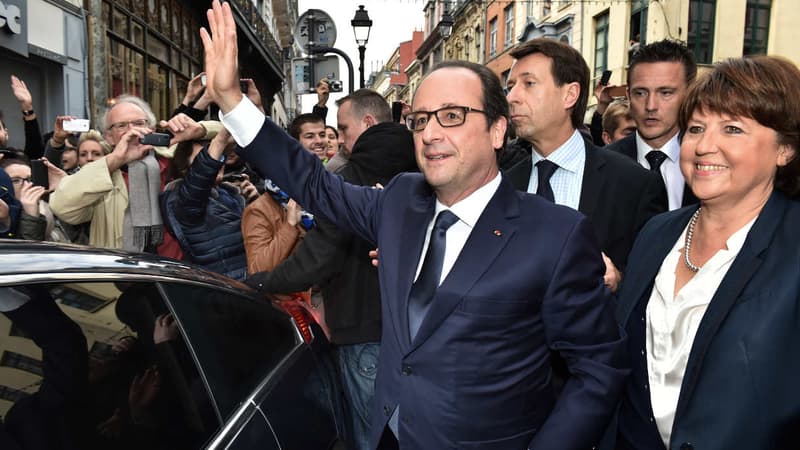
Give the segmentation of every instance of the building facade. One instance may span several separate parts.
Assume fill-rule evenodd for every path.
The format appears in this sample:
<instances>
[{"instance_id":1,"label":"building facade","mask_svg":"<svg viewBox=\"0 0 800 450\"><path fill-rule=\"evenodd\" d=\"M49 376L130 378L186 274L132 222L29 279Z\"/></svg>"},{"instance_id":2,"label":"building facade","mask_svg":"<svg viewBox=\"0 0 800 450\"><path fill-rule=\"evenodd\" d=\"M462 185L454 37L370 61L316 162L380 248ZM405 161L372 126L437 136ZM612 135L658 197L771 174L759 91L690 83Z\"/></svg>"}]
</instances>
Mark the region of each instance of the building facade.
<instances>
[{"instance_id":1,"label":"building facade","mask_svg":"<svg viewBox=\"0 0 800 450\"><path fill-rule=\"evenodd\" d=\"M452 34L446 43L446 54L448 59L456 59L469 61L482 64L484 60L484 26L482 2L478 0L463 0L455 2L452 6L452 14L454 22Z\"/></svg>"},{"instance_id":2,"label":"building facade","mask_svg":"<svg viewBox=\"0 0 800 450\"><path fill-rule=\"evenodd\" d=\"M3 119L10 132L9 146L20 148L24 147L24 127L20 108L10 89L10 76L15 75L25 82L32 94L34 109L43 128L51 129L56 115L67 114L78 117L87 117L88 108L86 78L88 73L87 60L87 16L81 5L81 0L0 0L0 7L3 13L3 24L0 29L0 109L3 113Z\"/></svg>"}]
</instances>

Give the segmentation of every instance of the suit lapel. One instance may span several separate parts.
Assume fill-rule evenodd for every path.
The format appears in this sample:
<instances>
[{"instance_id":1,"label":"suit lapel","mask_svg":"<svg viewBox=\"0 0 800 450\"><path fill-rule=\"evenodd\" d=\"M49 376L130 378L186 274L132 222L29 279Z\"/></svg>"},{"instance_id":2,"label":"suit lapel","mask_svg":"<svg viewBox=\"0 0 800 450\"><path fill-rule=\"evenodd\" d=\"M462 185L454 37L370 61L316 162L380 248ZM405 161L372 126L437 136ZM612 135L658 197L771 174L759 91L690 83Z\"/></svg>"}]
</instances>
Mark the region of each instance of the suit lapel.
<instances>
[{"instance_id":1,"label":"suit lapel","mask_svg":"<svg viewBox=\"0 0 800 450\"><path fill-rule=\"evenodd\" d=\"M780 193L774 192L751 229L743 246L712 298L698 328L691 350L684 375L675 417L675 425L686 407L696 385L707 352L714 337L730 311L737 301L742 291L762 263L761 255L767 248L788 207L788 200Z\"/></svg>"},{"instance_id":2,"label":"suit lapel","mask_svg":"<svg viewBox=\"0 0 800 450\"><path fill-rule=\"evenodd\" d=\"M604 179L601 172L602 168L605 164L605 160L600 152L604 151L596 148L585 142L585 164L578 209L582 213L589 218L594 217L594 213L598 206L598 200L600 193L603 189Z\"/></svg>"},{"instance_id":3,"label":"suit lapel","mask_svg":"<svg viewBox=\"0 0 800 450\"><path fill-rule=\"evenodd\" d=\"M409 348L410 340L408 320L408 296L413 283L425 239L428 225L433 218L435 210L435 197L431 192L428 196L417 192L410 203L410 207L403 218L403 223L398 235L404 238L397 245L411 247L406 249L399 249L399 259L396 291L398 295L399 302L392 304L384 302L391 310L398 309L395 311L389 311L389 316L394 318L397 329L397 336L402 348Z\"/></svg>"},{"instance_id":4,"label":"suit lapel","mask_svg":"<svg viewBox=\"0 0 800 450\"><path fill-rule=\"evenodd\" d=\"M516 231L518 227L508 219L519 216L519 198L512 185L504 178L497 191L484 210L461 251L454 265L441 285L411 345L410 351L413 351L431 335L450 314L485 271L489 268Z\"/></svg>"},{"instance_id":5,"label":"suit lapel","mask_svg":"<svg viewBox=\"0 0 800 450\"><path fill-rule=\"evenodd\" d=\"M506 171L505 171L503 175L512 185L516 189L523 192L527 192L531 174L532 166L531 156L529 155L524 159Z\"/></svg>"}]
</instances>

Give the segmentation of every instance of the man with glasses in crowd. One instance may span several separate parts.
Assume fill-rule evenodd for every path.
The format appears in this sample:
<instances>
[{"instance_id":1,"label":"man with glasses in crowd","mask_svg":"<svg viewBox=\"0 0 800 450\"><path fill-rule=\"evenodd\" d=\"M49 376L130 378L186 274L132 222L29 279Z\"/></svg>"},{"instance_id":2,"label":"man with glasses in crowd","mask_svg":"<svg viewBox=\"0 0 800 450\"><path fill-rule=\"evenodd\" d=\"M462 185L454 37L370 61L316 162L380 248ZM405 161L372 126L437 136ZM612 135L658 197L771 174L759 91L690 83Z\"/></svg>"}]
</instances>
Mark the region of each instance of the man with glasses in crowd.
<instances>
[{"instance_id":1,"label":"man with glasses in crowd","mask_svg":"<svg viewBox=\"0 0 800 450\"><path fill-rule=\"evenodd\" d=\"M208 18L213 38L203 29L209 95L220 106L222 120L242 148L239 154L314 212L379 245L383 328L370 435L372 448L580 449L595 446L612 415L626 371L622 364L623 339L614 320L609 295L602 282L604 266L588 220L575 211L516 190L499 172L494 153L503 147L509 110L498 78L484 66L451 60L440 64L419 84L407 119L413 132L417 162L423 174L399 174L382 190L350 185L325 170L321 163L262 114L238 89L236 28L229 5L215 0ZM571 372L559 394L552 384L551 350L560 353Z\"/></svg>"},{"instance_id":2,"label":"man with glasses in crowd","mask_svg":"<svg viewBox=\"0 0 800 450\"><path fill-rule=\"evenodd\" d=\"M174 152L174 147L155 147L141 144L140 139L155 130L156 118L149 105L139 97L124 95L116 98L105 114L99 128L104 131L104 137L113 148L111 153L82 167L80 171L63 179L58 188L50 197L50 205L54 213L62 220L73 225L91 221L89 244L95 246L157 253L167 256L179 256L180 252L176 242L164 230L157 197L165 185L166 169ZM183 114L171 120L186 120L186 126L172 140L173 144L183 140L212 139L220 128L217 122L194 122Z\"/></svg>"}]
</instances>

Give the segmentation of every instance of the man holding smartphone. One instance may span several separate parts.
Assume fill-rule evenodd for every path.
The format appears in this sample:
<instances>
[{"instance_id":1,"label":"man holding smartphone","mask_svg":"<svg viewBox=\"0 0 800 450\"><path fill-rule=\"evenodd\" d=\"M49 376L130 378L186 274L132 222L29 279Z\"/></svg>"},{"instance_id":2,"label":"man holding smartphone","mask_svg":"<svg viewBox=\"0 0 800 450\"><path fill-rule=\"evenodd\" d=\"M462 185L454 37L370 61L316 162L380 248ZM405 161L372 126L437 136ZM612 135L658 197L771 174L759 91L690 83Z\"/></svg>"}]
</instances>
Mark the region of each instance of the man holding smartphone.
<instances>
[{"instance_id":1,"label":"man holding smartphone","mask_svg":"<svg viewBox=\"0 0 800 450\"><path fill-rule=\"evenodd\" d=\"M172 237L163 232L163 224L159 208L158 197L166 181L166 169L174 151L174 147L154 146L141 140L153 132L156 124L156 118L149 105L139 97L124 95L116 98L99 123L106 140L113 148L112 152L100 159L87 164L78 172L63 179L58 189L51 195L50 204L54 213L68 224L91 222L89 244L100 247L152 252L167 256L181 257L180 248ZM180 141L198 139L211 139L221 127L217 122L202 122L174 131L173 145Z\"/></svg>"}]
</instances>

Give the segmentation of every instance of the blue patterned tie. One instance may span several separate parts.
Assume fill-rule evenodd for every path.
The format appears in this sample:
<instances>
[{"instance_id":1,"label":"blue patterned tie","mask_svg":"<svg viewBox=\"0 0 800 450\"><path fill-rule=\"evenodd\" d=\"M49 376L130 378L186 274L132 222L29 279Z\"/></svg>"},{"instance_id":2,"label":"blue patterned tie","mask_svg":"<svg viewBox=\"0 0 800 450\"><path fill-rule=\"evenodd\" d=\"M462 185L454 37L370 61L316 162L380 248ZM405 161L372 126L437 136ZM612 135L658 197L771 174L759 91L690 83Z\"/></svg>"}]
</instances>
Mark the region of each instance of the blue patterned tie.
<instances>
[{"instance_id":1,"label":"blue patterned tie","mask_svg":"<svg viewBox=\"0 0 800 450\"><path fill-rule=\"evenodd\" d=\"M652 150L645 155L645 159L647 160L650 165L650 170L652 171L659 172L660 167L663 162L667 159L667 155L663 152L659 150Z\"/></svg>"},{"instance_id":2,"label":"blue patterned tie","mask_svg":"<svg viewBox=\"0 0 800 450\"><path fill-rule=\"evenodd\" d=\"M446 245L446 232L459 218L449 210L442 210L437 216L434 226L432 230L427 251L425 255L419 276L412 286L408 301L408 317L410 336L413 340L424 318L439 285Z\"/></svg>"}]
</instances>

